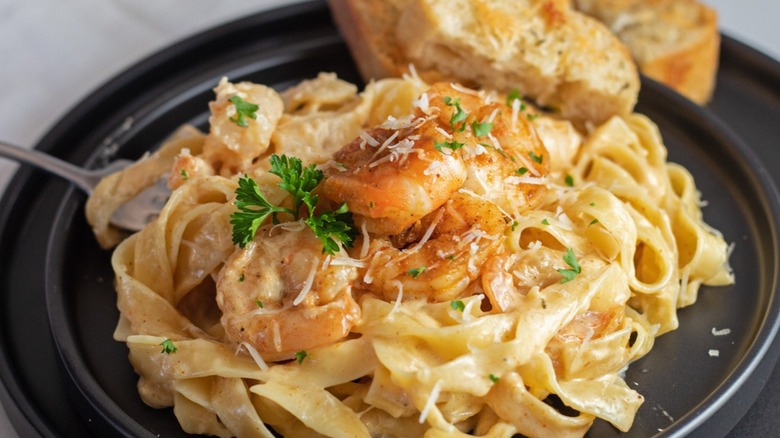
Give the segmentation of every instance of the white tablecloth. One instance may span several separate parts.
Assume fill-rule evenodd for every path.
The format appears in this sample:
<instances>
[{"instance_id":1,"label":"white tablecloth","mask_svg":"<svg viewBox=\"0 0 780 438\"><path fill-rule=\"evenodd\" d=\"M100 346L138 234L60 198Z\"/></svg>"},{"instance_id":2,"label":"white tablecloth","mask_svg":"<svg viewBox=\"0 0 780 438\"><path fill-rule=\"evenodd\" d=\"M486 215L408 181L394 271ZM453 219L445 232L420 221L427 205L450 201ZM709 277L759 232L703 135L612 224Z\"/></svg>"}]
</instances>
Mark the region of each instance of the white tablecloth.
<instances>
[{"instance_id":1,"label":"white tablecloth","mask_svg":"<svg viewBox=\"0 0 780 438\"><path fill-rule=\"evenodd\" d=\"M180 39L236 17L274 6L293 3L299 0L171 0L149 1L127 0L36 0L0 0L0 139L28 147L32 145L68 110L94 89L140 59ZM723 31L780 60L780 25L776 22L780 14L780 0L708 0L719 12ZM0 159L0 194L17 166ZM7 418L4 410L0 409L0 437L17 437Z\"/></svg>"}]
</instances>

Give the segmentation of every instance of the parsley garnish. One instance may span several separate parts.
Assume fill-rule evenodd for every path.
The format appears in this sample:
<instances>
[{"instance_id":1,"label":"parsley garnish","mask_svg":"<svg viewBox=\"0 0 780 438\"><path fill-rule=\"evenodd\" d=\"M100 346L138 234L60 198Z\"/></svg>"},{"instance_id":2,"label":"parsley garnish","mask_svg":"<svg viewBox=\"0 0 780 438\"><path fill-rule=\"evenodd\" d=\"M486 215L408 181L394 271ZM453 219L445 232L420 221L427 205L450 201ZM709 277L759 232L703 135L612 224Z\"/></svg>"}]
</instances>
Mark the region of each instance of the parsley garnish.
<instances>
[{"instance_id":1,"label":"parsley garnish","mask_svg":"<svg viewBox=\"0 0 780 438\"><path fill-rule=\"evenodd\" d=\"M528 172L528 169L525 167L523 167L516 169L516 171L515 171L517 174L522 176L523 175Z\"/></svg>"},{"instance_id":2,"label":"parsley garnish","mask_svg":"<svg viewBox=\"0 0 780 438\"><path fill-rule=\"evenodd\" d=\"M238 280L240 282L244 282L245 278L245 274L246 273L242 272Z\"/></svg>"},{"instance_id":3,"label":"parsley garnish","mask_svg":"<svg viewBox=\"0 0 780 438\"><path fill-rule=\"evenodd\" d=\"M574 185L574 179L572 175L568 174L565 177L565 184L570 187L573 187Z\"/></svg>"},{"instance_id":4,"label":"parsley garnish","mask_svg":"<svg viewBox=\"0 0 780 438\"><path fill-rule=\"evenodd\" d=\"M537 114L534 114L530 113L528 114L527 115L527 119L528 121L532 121L536 120L541 115Z\"/></svg>"},{"instance_id":5,"label":"parsley garnish","mask_svg":"<svg viewBox=\"0 0 780 438\"><path fill-rule=\"evenodd\" d=\"M356 232L346 202L334 211L327 211L318 215L314 213L319 199L313 192L324 176L323 172L317 169L314 164L304 168L300 158L272 155L270 159L271 167L270 173L278 176L283 180L278 186L293 196L294 209L272 205L264 197L256 183L251 177L245 176L239 179L235 204L239 210L230 216L233 227L233 243L243 247L254 239L257 229L270 214L274 222L278 222L277 215L281 213L290 214L295 220L299 219L300 207L305 204L309 212L305 222L323 244L323 251L333 255L339 248L338 241L349 247L353 241Z\"/></svg>"},{"instance_id":6,"label":"parsley garnish","mask_svg":"<svg viewBox=\"0 0 780 438\"><path fill-rule=\"evenodd\" d=\"M298 363L301 364L308 355L308 353L304 350L302 350L295 353L295 357Z\"/></svg>"},{"instance_id":7,"label":"parsley garnish","mask_svg":"<svg viewBox=\"0 0 780 438\"><path fill-rule=\"evenodd\" d=\"M471 124L474 135L479 137L488 135L491 131L493 127L493 123L489 122L477 122L476 120Z\"/></svg>"},{"instance_id":8,"label":"parsley garnish","mask_svg":"<svg viewBox=\"0 0 780 438\"><path fill-rule=\"evenodd\" d=\"M420 266L420 267L408 270L407 273L408 274L414 278L418 278L427 268L424 266Z\"/></svg>"},{"instance_id":9,"label":"parsley garnish","mask_svg":"<svg viewBox=\"0 0 780 438\"><path fill-rule=\"evenodd\" d=\"M532 151L530 151L529 154L530 158L534 161L539 164L542 164L543 159L543 155L538 155L538 156Z\"/></svg>"},{"instance_id":10,"label":"parsley garnish","mask_svg":"<svg viewBox=\"0 0 780 438\"><path fill-rule=\"evenodd\" d=\"M499 377L491 373L491 374L488 375L488 377L493 383L497 383L499 381Z\"/></svg>"},{"instance_id":11,"label":"parsley garnish","mask_svg":"<svg viewBox=\"0 0 780 438\"><path fill-rule=\"evenodd\" d=\"M457 310L463 312L465 309L465 303L461 300L452 300L450 304L450 305L453 310Z\"/></svg>"},{"instance_id":12,"label":"parsley garnish","mask_svg":"<svg viewBox=\"0 0 780 438\"><path fill-rule=\"evenodd\" d=\"M229 119L241 127L247 127L248 125L247 118L256 119L256 112L259 108L259 106L250 102L245 101L239 95L234 95L229 100L235 107L237 114Z\"/></svg>"},{"instance_id":13,"label":"parsley garnish","mask_svg":"<svg viewBox=\"0 0 780 438\"><path fill-rule=\"evenodd\" d=\"M594 218L589 224L589 226L594 225L600 222L599 221L597 218Z\"/></svg>"},{"instance_id":14,"label":"parsley garnish","mask_svg":"<svg viewBox=\"0 0 780 438\"><path fill-rule=\"evenodd\" d=\"M464 146L464 143L456 142L458 141L452 140L454 141L446 142L434 142L434 148L440 152L442 152L442 148L447 148L453 150L451 151L455 151L459 149Z\"/></svg>"},{"instance_id":15,"label":"parsley garnish","mask_svg":"<svg viewBox=\"0 0 780 438\"><path fill-rule=\"evenodd\" d=\"M540 222L544 225L550 225L550 224L547 218L545 218Z\"/></svg>"},{"instance_id":16,"label":"parsley garnish","mask_svg":"<svg viewBox=\"0 0 780 438\"><path fill-rule=\"evenodd\" d=\"M256 304L258 308L263 309L264 306L263 305L262 301L258 300L260 299L255 299L255 304Z\"/></svg>"},{"instance_id":17,"label":"parsley garnish","mask_svg":"<svg viewBox=\"0 0 780 438\"><path fill-rule=\"evenodd\" d=\"M465 121L469 115L460 107L460 98L454 99L454 100L449 96L444 96L444 103L449 106L454 106L455 110L450 119L450 124L453 131L461 132L465 130L465 123L458 129L456 129L456 124Z\"/></svg>"},{"instance_id":18,"label":"parsley garnish","mask_svg":"<svg viewBox=\"0 0 780 438\"><path fill-rule=\"evenodd\" d=\"M507 97L506 102L507 106L511 107L513 103L514 100L518 100L520 103L519 111L524 111L526 108L518 89L513 89L509 94Z\"/></svg>"},{"instance_id":19,"label":"parsley garnish","mask_svg":"<svg viewBox=\"0 0 780 438\"><path fill-rule=\"evenodd\" d=\"M511 231L515 231L516 228L519 224L517 220L514 220L512 223L511 227Z\"/></svg>"},{"instance_id":20,"label":"parsley garnish","mask_svg":"<svg viewBox=\"0 0 780 438\"><path fill-rule=\"evenodd\" d=\"M189 179L189 175L186 169L181 169L180 174L181 178L185 181L186 181Z\"/></svg>"},{"instance_id":21,"label":"parsley garnish","mask_svg":"<svg viewBox=\"0 0 780 438\"><path fill-rule=\"evenodd\" d=\"M563 277L560 283L565 283L574 279L577 274L581 273L581 268L572 249L568 247L566 252L563 256L563 260L569 265L571 269L558 269L558 271Z\"/></svg>"},{"instance_id":22,"label":"parsley garnish","mask_svg":"<svg viewBox=\"0 0 780 438\"><path fill-rule=\"evenodd\" d=\"M161 353L169 354L174 353L177 351L177 347L176 347L171 339L165 339L164 341L159 344L159 345L163 347Z\"/></svg>"}]
</instances>

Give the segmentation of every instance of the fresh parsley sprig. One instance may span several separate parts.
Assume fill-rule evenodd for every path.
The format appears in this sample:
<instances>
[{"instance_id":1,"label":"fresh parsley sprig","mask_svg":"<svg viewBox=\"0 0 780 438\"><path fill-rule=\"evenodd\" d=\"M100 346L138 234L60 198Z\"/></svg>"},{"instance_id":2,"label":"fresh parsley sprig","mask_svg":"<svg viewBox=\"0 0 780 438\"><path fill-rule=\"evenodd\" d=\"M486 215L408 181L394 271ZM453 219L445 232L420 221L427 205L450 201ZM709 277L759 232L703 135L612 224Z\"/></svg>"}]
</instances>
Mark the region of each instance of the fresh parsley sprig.
<instances>
[{"instance_id":1,"label":"fresh parsley sprig","mask_svg":"<svg viewBox=\"0 0 780 438\"><path fill-rule=\"evenodd\" d=\"M464 122L459 128L455 128L457 124L463 122L468 118L469 114L463 110L460 104L460 98L453 99L449 96L444 96L444 103L448 106L453 106L455 109L450 119L450 125L454 132L461 132L465 130L466 125Z\"/></svg>"},{"instance_id":2,"label":"fresh parsley sprig","mask_svg":"<svg viewBox=\"0 0 780 438\"><path fill-rule=\"evenodd\" d=\"M567 252L563 255L563 259L570 268L571 269L558 269L558 271L563 277L560 283L565 283L573 280L577 275L581 273L581 267L572 249L573 248L567 248Z\"/></svg>"},{"instance_id":3,"label":"fresh parsley sprig","mask_svg":"<svg viewBox=\"0 0 780 438\"><path fill-rule=\"evenodd\" d=\"M254 239L257 230L269 215L273 215L274 222L278 222L277 217L277 213L286 213L294 216L297 214L293 210L283 207L274 206L264 197L256 183L251 177L245 176L238 180L239 187L235 190L236 196L235 206L239 209L232 214L230 223L233 225L232 238L233 243L243 247Z\"/></svg>"},{"instance_id":4,"label":"fresh parsley sprig","mask_svg":"<svg viewBox=\"0 0 780 438\"><path fill-rule=\"evenodd\" d=\"M270 158L271 168L269 172L280 177L279 187L293 196L294 209L273 205L265 198L254 180L248 176L241 177L238 182L239 186L236 190L235 206L239 209L230 216L233 227L232 233L233 243L243 247L254 239L257 230L270 214L274 223L279 223L278 216L281 212L288 214L296 220L300 219L300 210L303 205L307 206L308 214L304 221L323 244L323 251L334 255L339 249L339 242L350 247L356 234L353 220L346 203L334 211L326 211L316 215L315 211L320 198L313 192L325 175L313 164L304 168L300 158L272 155Z\"/></svg>"},{"instance_id":5,"label":"fresh parsley sprig","mask_svg":"<svg viewBox=\"0 0 780 438\"><path fill-rule=\"evenodd\" d=\"M247 127L249 126L247 118L256 119L259 106L253 103L246 101L237 95L235 95L228 99L234 106L236 110L235 116L229 118L231 121L242 127Z\"/></svg>"}]
</instances>

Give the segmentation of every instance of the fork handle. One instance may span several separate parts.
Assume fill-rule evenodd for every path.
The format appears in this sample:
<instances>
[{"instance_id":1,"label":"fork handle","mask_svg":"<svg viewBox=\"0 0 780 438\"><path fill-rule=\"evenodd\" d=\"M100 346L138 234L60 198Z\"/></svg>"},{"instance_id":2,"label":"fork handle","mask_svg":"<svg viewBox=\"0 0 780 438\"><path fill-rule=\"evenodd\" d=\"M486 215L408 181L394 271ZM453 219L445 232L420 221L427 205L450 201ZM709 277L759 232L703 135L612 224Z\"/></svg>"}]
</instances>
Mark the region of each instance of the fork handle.
<instances>
[{"instance_id":1,"label":"fork handle","mask_svg":"<svg viewBox=\"0 0 780 438\"><path fill-rule=\"evenodd\" d=\"M33 166L63 178L73 183L88 194L91 194L92 190L99 180L93 173L82 168L47 154L34 150L27 149L4 142L0 140L0 156L7 158Z\"/></svg>"}]
</instances>

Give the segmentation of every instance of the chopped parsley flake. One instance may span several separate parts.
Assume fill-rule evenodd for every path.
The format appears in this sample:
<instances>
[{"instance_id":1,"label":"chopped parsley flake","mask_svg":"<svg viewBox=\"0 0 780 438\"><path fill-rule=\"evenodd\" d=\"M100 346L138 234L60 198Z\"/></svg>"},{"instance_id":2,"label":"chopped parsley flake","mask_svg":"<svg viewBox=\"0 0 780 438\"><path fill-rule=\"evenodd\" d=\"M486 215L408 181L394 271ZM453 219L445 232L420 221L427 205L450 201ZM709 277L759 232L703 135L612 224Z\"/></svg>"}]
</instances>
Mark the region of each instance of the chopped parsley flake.
<instances>
[{"instance_id":1,"label":"chopped parsley flake","mask_svg":"<svg viewBox=\"0 0 780 438\"><path fill-rule=\"evenodd\" d=\"M454 141L446 142L434 142L434 148L440 152L443 152L441 148L447 148L453 150L451 151L455 151L459 149L464 146L464 143L456 142L458 141L452 140Z\"/></svg>"},{"instance_id":2,"label":"chopped parsley flake","mask_svg":"<svg viewBox=\"0 0 780 438\"><path fill-rule=\"evenodd\" d=\"M420 266L420 267L412 269L406 272L411 276L416 279L417 278L426 270L426 266Z\"/></svg>"},{"instance_id":3,"label":"chopped parsley flake","mask_svg":"<svg viewBox=\"0 0 780 438\"><path fill-rule=\"evenodd\" d=\"M589 223L589 227L590 225L594 225L600 222L599 221L597 218L596 218L595 218Z\"/></svg>"},{"instance_id":4,"label":"chopped parsley flake","mask_svg":"<svg viewBox=\"0 0 780 438\"><path fill-rule=\"evenodd\" d=\"M538 156L532 151L530 151L529 154L530 158L534 161L539 164L542 164L543 160L543 155L538 155Z\"/></svg>"},{"instance_id":5,"label":"chopped parsley flake","mask_svg":"<svg viewBox=\"0 0 780 438\"><path fill-rule=\"evenodd\" d=\"M185 181L186 181L189 179L189 175L186 169L181 169L180 174L181 178Z\"/></svg>"},{"instance_id":6,"label":"chopped parsley flake","mask_svg":"<svg viewBox=\"0 0 780 438\"><path fill-rule=\"evenodd\" d=\"M522 99L522 97L518 89L513 89L508 95L506 101L506 105L510 107L512 106L514 100L518 100L520 103L519 111L524 111L526 108L525 104Z\"/></svg>"},{"instance_id":7,"label":"chopped parsley flake","mask_svg":"<svg viewBox=\"0 0 780 438\"><path fill-rule=\"evenodd\" d=\"M469 115L460 107L460 98L454 99L454 100L449 96L445 96L444 101L446 105L455 107L455 111L450 119L450 124L453 131L461 132L465 130L465 122L460 128L456 128L456 125L466 120Z\"/></svg>"},{"instance_id":8,"label":"chopped parsley flake","mask_svg":"<svg viewBox=\"0 0 780 438\"><path fill-rule=\"evenodd\" d=\"M262 309L264 307L262 301L258 300L260 299L255 299L255 304L256 304L258 308Z\"/></svg>"},{"instance_id":9,"label":"chopped parsley flake","mask_svg":"<svg viewBox=\"0 0 780 438\"><path fill-rule=\"evenodd\" d=\"M565 184L570 187L573 187L574 185L574 179L572 175L568 174L567 174L565 178Z\"/></svg>"},{"instance_id":10,"label":"chopped parsley flake","mask_svg":"<svg viewBox=\"0 0 780 438\"><path fill-rule=\"evenodd\" d=\"M465 303L461 300L452 300L450 304L451 308L455 310L463 312L465 309Z\"/></svg>"},{"instance_id":11,"label":"chopped parsley flake","mask_svg":"<svg viewBox=\"0 0 780 438\"><path fill-rule=\"evenodd\" d=\"M247 118L256 119L256 113L260 106L244 100L239 95L234 95L229 100L235 107L236 111L236 115L230 118L231 121L242 127L246 127L249 126Z\"/></svg>"},{"instance_id":12,"label":"chopped parsley flake","mask_svg":"<svg viewBox=\"0 0 780 438\"><path fill-rule=\"evenodd\" d=\"M576 257L573 252L572 248L567 248L567 252L563 255L563 259L570 268L571 269L558 269L558 271L563 277L560 283L565 283L570 281L574 279L576 275L581 273L581 268Z\"/></svg>"},{"instance_id":13,"label":"chopped parsley flake","mask_svg":"<svg viewBox=\"0 0 780 438\"><path fill-rule=\"evenodd\" d=\"M158 345L162 346L162 348L161 354L162 353L169 354L174 353L177 351L177 347L176 347L171 339L166 339Z\"/></svg>"},{"instance_id":14,"label":"chopped parsley flake","mask_svg":"<svg viewBox=\"0 0 780 438\"><path fill-rule=\"evenodd\" d=\"M481 122L474 121L472 124L472 128L475 136L479 137L488 135L491 131L493 127L493 123L487 122Z\"/></svg>"},{"instance_id":15,"label":"chopped parsley flake","mask_svg":"<svg viewBox=\"0 0 780 438\"><path fill-rule=\"evenodd\" d=\"M524 167L519 167L521 168L516 169L516 171L515 171L517 174L522 176L528 172L528 168Z\"/></svg>"},{"instance_id":16,"label":"chopped parsley flake","mask_svg":"<svg viewBox=\"0 0 780 438\"><path fill-rule=\"evenodd\" d=\"M308 353L304 350L302 350L295 353L295 357L298 363L301 364L308 355Z\"/></svg>"},{"instance_id":17,"label":"chopped parsley flake","mask_svg":"<svg viewBox=\"0 0 780 438\"><path fill-rule=\"evenodd\" d=\"M550 225L550 224L547 218L546 218L541 221L541 223L544 225Z\"/></svg>"},{"instance_id":18,"label":"chopped parsley flake","mask_svg":"<svg viewBox=\"0 0 780 438\"><path fill-rule=\"evenodd\" d=\"M499 377L491 373L491 374L488 375L488 377L493 383L497 383L499 381Z\"/></svg>"}]
</instances>

